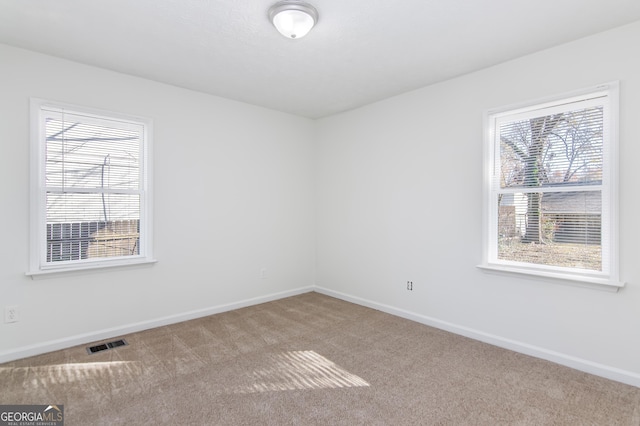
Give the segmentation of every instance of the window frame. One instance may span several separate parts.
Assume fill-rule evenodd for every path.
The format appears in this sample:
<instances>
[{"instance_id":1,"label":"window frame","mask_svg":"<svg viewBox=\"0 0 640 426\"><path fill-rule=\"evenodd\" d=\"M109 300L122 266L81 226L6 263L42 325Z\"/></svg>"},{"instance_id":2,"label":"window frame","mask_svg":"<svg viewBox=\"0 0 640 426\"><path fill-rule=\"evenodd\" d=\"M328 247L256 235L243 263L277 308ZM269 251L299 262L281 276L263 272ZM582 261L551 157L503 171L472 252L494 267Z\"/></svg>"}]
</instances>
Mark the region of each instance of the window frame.
<instances>
[{"instance_id":1,"label":"window frame","mask_svg":"<svg viewBox=\"0 0 640 426\"><path fill-rule=\"evenodd\" d=\"M81 271L155 263L153 256L153 240L152 155L151 151L153 127L152 119L82 106L30 97L30 238L29 267L26 275L35 278L57 274L71 273ZM57 262L47 262L46 240L47 224L47 215L45 175L46 171L46 150L45 117L53 113L71 113L87 117L88 121L103 120L119 122L126 126L138 126L142 127L141 153L139 162L140 170L140 186L139 253L131 256L108 257Z\"/></svg>"},{"instance_id":2,"label":"window frame","mask_svg":"<svg viewBox=\"0 0 640 426\"><path fill-rule=\"evenodd\" d=\"M604 84L554 96L485 111L483 119L484 129L483 230L483 242L482 263L477 267L493 272L533 276L615 291L626 285L619 280L618 248L618 147L619 83L615 81ZM601 272L574 268L553 266L503 260L497 259L498 216L497 195L494 176L495 162L500 155L496 132L497 124L504 116L515 116L589 100L603 96L605 136L603 143L602 210L601 227L602 237L603 263Z\"/></svg>"}]
</instances>

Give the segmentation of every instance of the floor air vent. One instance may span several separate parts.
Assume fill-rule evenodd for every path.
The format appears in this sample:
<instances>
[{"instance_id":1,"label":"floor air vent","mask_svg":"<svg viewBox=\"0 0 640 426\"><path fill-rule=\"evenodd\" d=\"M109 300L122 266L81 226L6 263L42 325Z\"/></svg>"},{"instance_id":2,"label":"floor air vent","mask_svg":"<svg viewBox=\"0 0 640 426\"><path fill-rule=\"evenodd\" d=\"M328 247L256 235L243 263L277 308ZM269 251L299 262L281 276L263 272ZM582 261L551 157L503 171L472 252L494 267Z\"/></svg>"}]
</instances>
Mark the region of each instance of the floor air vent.
<instances>
[{"instance_id":1,"label":"floor air vent","mask_svg":"<svg viewBox=\"0 0 640 426\"><path fill-rule=\"evenodd\" d=\"M97 345L88 347L87 350L88 354L92 354L118 347L128 345L128 344L125 339L120 339L110 342L104 343Z\"/></svg>"}]
</instances>

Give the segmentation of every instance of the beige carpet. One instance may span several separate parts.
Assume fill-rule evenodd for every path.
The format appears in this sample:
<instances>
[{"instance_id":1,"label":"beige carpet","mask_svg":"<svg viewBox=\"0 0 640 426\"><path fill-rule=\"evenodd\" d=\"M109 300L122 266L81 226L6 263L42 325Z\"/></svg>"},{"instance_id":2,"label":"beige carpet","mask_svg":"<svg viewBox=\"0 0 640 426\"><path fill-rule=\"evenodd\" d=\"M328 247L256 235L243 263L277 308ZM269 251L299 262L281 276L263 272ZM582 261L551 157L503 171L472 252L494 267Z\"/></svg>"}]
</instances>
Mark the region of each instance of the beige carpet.
<instances>
[{"instance_id":1,"label":"beige carpet","mask_svg":"<svg viewBox=\"0 0 640 426\"><path fill-rule=\"evenodd\" d=\"M600 378L315 293L307 294L126 336L129 345L90 355L82 346L0 365L0 404L64 404L66 425L132 425L155 424L190 425L605 425L640 425L640 389Z\"/></svg>"}]
</instances>

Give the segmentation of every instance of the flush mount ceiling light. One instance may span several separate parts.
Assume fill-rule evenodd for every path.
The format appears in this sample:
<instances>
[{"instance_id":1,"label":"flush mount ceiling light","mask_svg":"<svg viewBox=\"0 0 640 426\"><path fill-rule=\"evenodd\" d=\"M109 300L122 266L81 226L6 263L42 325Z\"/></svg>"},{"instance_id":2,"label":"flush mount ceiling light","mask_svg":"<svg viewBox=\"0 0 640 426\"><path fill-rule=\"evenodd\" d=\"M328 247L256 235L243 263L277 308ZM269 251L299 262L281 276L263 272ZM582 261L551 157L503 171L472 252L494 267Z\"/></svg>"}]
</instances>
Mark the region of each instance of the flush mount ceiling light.
<instances>
[{"instance_id":1,"label":"flush mount ceiling light","mask_svg":"<svg viewBox=\"0 0 640 426\"><path fill-rule=\"evenodd\" d=\"M318 17L318 12L314 7L307 3L300 1L288 0L284 0L273 5L268 12L269 18L278 31L286 37L294 39L304 37L312 28L317 23Z\"/></svg>"}]
</instances>

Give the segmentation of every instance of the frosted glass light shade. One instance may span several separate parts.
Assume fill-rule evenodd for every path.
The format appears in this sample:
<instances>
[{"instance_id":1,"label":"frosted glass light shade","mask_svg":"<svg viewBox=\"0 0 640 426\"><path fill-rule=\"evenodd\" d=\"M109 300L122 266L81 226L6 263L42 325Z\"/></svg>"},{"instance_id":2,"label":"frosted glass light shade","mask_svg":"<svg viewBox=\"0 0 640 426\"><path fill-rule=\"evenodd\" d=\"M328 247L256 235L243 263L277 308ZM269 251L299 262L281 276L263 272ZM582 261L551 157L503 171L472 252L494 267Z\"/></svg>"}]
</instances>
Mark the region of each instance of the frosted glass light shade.
<instances>
[{"instance_id":1,"label":"frosted glass light shade","mask_svg":"<svg viewBox=\"0 0 640 426\"><path fill-rule=\"evenodd\" d=\"M294 39L304 37L313 27L317 21L318 17L317 10L312 6L306 3L297 1L281 1L272 6L269 11L269 16L273 24L280 33L286 37Z\"/></svg>"}]
</instances>

